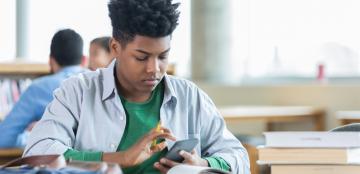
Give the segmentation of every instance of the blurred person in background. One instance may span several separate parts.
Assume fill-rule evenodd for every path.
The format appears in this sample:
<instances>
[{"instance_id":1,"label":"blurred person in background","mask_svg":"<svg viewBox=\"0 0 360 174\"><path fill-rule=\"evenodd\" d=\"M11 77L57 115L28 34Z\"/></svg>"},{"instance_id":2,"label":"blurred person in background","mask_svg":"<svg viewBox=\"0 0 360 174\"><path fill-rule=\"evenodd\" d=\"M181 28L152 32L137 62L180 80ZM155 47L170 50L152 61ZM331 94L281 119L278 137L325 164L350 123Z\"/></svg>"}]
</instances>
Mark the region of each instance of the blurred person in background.
<instances>
[{"instance_id":1,"label":"blurred person in background","mask_svg":"<svg viewBox=\"0 0 360 174\"><path fill-rule=\"evenodd\" d=\"M107 66L112 61L114 57L110 55L110 48L109 46L111 37L99 37L94 39L90 42L89 59L89 66L88 66L90 70L94 71L98 68L103 68Z\"/></svg>"},{"instance_id":2,"label":"blurred person in background","mask_svg":"<svg viewBox=\"0 0 360 174\"><path fill-rule=\"evenodd\" d=\"M25 147L27 130L31 130L33 126L42 116L48 103L50 103L53 99L53 91L60 86L62 81L70 76L84 71L85 69L80 66L84 59L83 52L83 39L78 33L71 29L65 29L59 31L53 36L50 47L49 65L51 73L52 74L35 79L27 89L21 95L19 100L15 104L11 111L6 115L4 121L0 122L0 148Z\"/></svg>"}]
</instances>

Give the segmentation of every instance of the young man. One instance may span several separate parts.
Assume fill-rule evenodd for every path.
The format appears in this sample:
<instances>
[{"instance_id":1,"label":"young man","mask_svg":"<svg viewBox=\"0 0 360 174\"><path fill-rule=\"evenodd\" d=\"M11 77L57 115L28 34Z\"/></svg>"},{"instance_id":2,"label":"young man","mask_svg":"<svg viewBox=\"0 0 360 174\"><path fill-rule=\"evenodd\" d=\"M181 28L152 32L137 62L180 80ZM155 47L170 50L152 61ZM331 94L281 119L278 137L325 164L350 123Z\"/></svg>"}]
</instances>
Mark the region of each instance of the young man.
<instances>
[{"instance_id":1,"label":"young man","mask_svg":"<svg viewBox=\"0 0 360 174\"><path fill-rule=\"evenodd\" d=\"M3 122L0 122L0 148L20 147L24 147L25 145L24 133L26 129L30 124L39 120L43 114L48 103L50 103L53 99L53 91L58 87L62 81L71 75L84 71L80 66L83 55L82 53L83 49L83 41L80 35L71 29L66 29L57 32L53 37L50 48L50 54L49 65L53 74L36 79L32 83L21 96L13 108L5 118Z\"/></svg>"},{"instance_id":2,"label":"young man","mask_svg":"<svg viewBox=\"0 0 360 174\"><path fill-rule=\"evenodd\" d=\"M86 73L69 79L58 89L54 93L55 98L47 108L42 119L32 132L30 141L25 150L25 155L45 154L52 153L64 154L66 158L71 158L77 160L114 162L120 165L126 173L164 173L178 163L164 158L165 153L173 146L175 140L198 138L200 142L192 153L182 151L181 155L185 158L184 163L201 166L208 166L230 171L234 173L249 173L249 162L247 153L241 144L227 129L224 121L209 97L192 83L186 80L170 76L165 73L168 65L168 55L170 48L171 34L176 27L179 14L177 10L178 4L172 4L171 0L112 0L108 5L113 28L113 37L110 45L112 53L117 58L107 68L94 72ZM151 147L152 141L158 138L165 138L165 141ZM155 127L161 121L162 126L158 132Z\"/></svg>"}]
</instances>

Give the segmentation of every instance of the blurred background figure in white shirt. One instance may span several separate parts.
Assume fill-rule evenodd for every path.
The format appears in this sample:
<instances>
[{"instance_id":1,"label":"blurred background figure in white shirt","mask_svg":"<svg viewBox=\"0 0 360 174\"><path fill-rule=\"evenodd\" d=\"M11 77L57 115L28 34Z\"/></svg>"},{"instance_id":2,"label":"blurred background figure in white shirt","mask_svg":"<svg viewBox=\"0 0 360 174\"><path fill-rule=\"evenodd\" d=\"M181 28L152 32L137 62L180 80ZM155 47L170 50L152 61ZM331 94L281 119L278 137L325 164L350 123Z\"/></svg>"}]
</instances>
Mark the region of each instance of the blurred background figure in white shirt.
<instances>
[{"instance_id":1,"label":"blurred background figure in white shirt","mask_svg":"<svg viewBox=\"0 0 360 174\"><path fill-rule=\"evenodd\" d=\"M93 71L94 71L98 68L102 68L107 66L113 59L114 58L110 53L109 43L110 41L110 37L99 37L94 39L90 42L89 59L89 69Z\"/></svg>"}]
</instances>

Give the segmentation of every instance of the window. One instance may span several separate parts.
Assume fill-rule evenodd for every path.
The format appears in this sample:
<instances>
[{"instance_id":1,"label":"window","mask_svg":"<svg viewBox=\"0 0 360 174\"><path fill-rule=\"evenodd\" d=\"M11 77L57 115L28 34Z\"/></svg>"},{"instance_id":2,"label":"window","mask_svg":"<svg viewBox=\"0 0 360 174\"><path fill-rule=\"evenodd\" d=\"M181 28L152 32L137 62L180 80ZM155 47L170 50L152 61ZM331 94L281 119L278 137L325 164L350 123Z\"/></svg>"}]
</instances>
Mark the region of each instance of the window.
<instances>
[{"instance_id":1,"label":"window","mask_svg":"<svg viewBox=\"0 0 360 174\"><path fill-rule=\"evenodd\" d=\"M0 3L0 55L0 60L7 60L13 58L15 55L15 31L16 33L15 26L15 2L17 1L11 0L1 0Z\"/></svg>"},{"instance_id":2,"label":"window","mask_svg":"<svg viewBox=\"0 0 360 174\"><path fill-rule=\"evenodd\" d=\"M188 78L190 77L190 57L191 43L190 39L191 35L190 20L191 19L190 8L191 0L173 0L173 2L180 2L181 4L179 7L180 15L179 20L179 24L173 33L172 38L172 43L169 62L173 64L175 64L176 70L176 75Z\"/></svg>"},{"instance_id":3,"label":"window","mask_svg":"<svg viewBox=\"0 0 360 174\"><path fill-rule=\"evenodd\" d=\"M88 56L89 43L93 38L112 34L112 29L107 7L108 0L87 1L87 0L38 0L29 2L29 27L27 32L29 33L29 59L33 61L46 63L48 61L51 38L56 31L66 28L71 28L78 32L84 38L84 54ZM174 2L181 2L179 9L181 13L179 21L180 25L176 29L173 34L172 43L172 49L170 53L170 58L169 62L176 65L176 71L179 76L189 77L190 49L190 0L174 0ZM15 17L16 9L16 1L12 0L5 0L0 2L0 22L1 26L0 33L0 60L9 60L14 59L15 55L16 21Z\"/></svg>"},{"instance_id":4,"label":"window","mask_svg":"<svg viewBox=\"0 0 360 174\"><path fill-rule=\"evenodd\" d=\"M72 0L36 0L29 3L30 7L29 28L30 38L29 49L30 59L35 61L46 62L48 61L50 48L51 39L55 32L61 29L68 28L74 29L76 31L84 38L84 54L88 56L89 42L96 37L102 36L111 35L111 24L108 15L107 4L108 0L99 0L95 1L79 0L74 1Z\"/></svg>"},{"instance_id":5,"label":"window","mask_svg":"<svg viewBox=\"0 0 360 174\"><path fill-rule=\"evenodd\" d=\"M232 71L240 77L278 77L282 76L303 77L316 77L318 65L322 63L325 67L326 76L333 77L358 76L360 72L360 61L359 57L360 45L360 24L359 19L360 13L359 9L360 5L360 1L356 0L244 0L232 0L233 26L233 43L232 47L233 59L233 66Z\"/></svg>"}]
</instances>

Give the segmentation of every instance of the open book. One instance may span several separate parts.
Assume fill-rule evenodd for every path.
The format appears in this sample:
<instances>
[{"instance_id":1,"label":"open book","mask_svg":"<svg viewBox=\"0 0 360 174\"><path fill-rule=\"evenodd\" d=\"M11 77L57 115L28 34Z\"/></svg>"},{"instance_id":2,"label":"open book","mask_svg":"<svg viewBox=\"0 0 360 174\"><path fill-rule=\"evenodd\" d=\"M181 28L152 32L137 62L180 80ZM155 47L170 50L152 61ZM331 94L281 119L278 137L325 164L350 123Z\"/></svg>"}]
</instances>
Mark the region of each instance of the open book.
<instances>
[{"instance_id":1,"label":"open book","mask_svg":"<svg viewBox=\"0 0 360 174\"><path fill-rule=\"evenodd\" d=\"M168 172L167 174L231 174L228 172L226 172L222 170L216 169L211 168L207 167L194 166L190 165L181 164L171 168Z\"/></svg>"}]
</instances>

